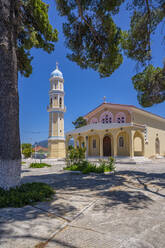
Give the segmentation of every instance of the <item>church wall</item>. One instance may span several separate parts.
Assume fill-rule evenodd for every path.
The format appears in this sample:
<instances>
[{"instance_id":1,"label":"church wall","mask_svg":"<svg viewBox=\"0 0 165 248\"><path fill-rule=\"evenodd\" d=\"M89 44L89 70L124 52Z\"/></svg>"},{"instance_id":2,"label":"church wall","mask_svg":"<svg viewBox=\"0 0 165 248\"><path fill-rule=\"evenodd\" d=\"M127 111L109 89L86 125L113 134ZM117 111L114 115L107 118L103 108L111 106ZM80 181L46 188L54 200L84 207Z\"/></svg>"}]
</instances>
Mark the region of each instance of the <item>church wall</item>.
<instances>
[{"instance_id":1,"label":"church wall","mask_svg":"<svg viewBox=\"0 0 165 248\"><path fill-rule=\"evenodd\" d=\"M165 119L161 119L157 118L156 117L151 115L151 116L144 112L140 113L134 111L133 113L132 111L132 122L139 124L145 125L155 128L163 130L165 130Z\"/></svg>"},{"instance_id":2,"label":"church wall","mask_svg":"<svg viewBox=\"0 0 165 248\"><path fill-rule=\"evenodd\" d=\"M125 132L120 132L118 135L117 139L116 143L117 141L117 152L118 156L129 156L129 137L127 133ZM122 137L124 138L124 146L122 147L120 147L119 142L119 138Z\"/></svg>"},{"instance_id":3,"label":"church wall","mask_svg":"<svg viewBox=\"0 0 165 248\"><path fill-rule=\"evenodd\" d=\"M64 122L63 113L60 113L59 116L59 136L64 136Z\"/></svg>"},{"instance_id":4,"label":"church wall","mask_svg":"<svg viewBox=\"0 0 165 248\"><path fill-rule=\"evenodd\" d=\"M89 145L88 143L89 149L89 156L99 156L100 154L99 150L100 151L99 145L100 146L99 136L95 135L92 136L89 136ZM93 147L93 140L95 142L96 140L96 148Z\"/></svg>"},{"instance_id":5,"label":"church wall","mask_svg":"<svg viewBox=\"0 0 165 248\"><path fill-rule=\"evenodd\" d=\"M57 136L58 132L58 117L54 112L53 115L53 123L52 127L53 133L52 131L53 135L53 136Z\"/></svg>"},{"instance_id":6,"label":"church wall","mask_svg":"<svg viewBox=\"0 0 165 248\"><path fill-rule=\"evenodd\" d=\"M160 154L161 156L165 156L165 131L163 130L161 130L157 128L148 127L147 129L148 139L148 144L145 144L145 156L147 157L151 157L156 155L156 154L155 144L156 138L159 138L160 144Z\"/></svg>"},{"instance_id":7,"label":"church wall","mask_svg":"<svg viewBox=\"0 0 165 248\"><path fill-rule=\"evenodd\" d=\"M58 95L55 95L54 100L54 107L58 107Z\"/></svg>"},{"instance_id":8,"label":"church wall","mask_svg":"<svg viewBox=\"0 0 165 248\"><path fill-rule=\"evenodd\" d=\"M49 157L52 158L64 158L65 156L65 141L55 140L56 141L49 140L49 142L48 147L50 152Z\"/></svg>"},{"instance_id":9,"label":"church wall","mask_svg":"<svg viewBox=\"0 0 165 248\"><path fill-rule=\"evenodd\" d=\"M52 124L52 113L49 113L49 138L51 136Z\"/></svg>"}]
</instances>

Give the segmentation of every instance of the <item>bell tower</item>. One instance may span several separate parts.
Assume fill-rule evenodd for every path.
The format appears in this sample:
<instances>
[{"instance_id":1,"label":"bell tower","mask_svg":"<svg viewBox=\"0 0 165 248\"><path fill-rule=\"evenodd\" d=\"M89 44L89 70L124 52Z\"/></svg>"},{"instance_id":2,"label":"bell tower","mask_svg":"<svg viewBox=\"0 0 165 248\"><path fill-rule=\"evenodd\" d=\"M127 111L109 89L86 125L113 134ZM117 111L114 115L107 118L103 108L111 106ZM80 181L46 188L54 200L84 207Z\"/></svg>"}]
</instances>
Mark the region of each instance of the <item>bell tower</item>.
<instances>
[{"instance_id":1,"label":"bell tower","mask_svg":"<svg viewBox=\"0 0 165 248\"><path fill-rule=\"evenodd\" d=\"M66 110L65 106L64 105L64 81L62 72L60 71L58 67L58 63L56 63L56 69L51 73L50 82L49 101L49 105L47 109L49 113L49 129L48 148L49 158L65 158L65 146L64 125L64 114Z\"/></svg>"}]
</instances>

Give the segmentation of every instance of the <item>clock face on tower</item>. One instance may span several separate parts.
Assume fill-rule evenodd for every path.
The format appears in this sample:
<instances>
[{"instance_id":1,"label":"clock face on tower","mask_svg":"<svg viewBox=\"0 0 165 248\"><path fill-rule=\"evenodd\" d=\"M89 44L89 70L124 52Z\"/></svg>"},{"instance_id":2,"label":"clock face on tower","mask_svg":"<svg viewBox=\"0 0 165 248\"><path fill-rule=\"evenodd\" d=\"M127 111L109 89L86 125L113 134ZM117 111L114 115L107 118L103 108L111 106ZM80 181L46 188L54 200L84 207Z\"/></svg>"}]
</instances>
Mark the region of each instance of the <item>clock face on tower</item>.
<instances>
[{"instance_id":1,"label":"clock face on tower","mask_svg":"<svg viewBox=\"0 0 165 248\"><path fill-rule=\"evenodd\" d=\"M64 80L62 72L59 70L58 63L56 63L56 69L51 73L50 82L49 101L49 105L47 109L49 113L49 136L48 141L49 157L52 158L64 158L65 156L65 146L64 125L64 114L66 110L64 103Z\"/></svg>"}]
</instances>

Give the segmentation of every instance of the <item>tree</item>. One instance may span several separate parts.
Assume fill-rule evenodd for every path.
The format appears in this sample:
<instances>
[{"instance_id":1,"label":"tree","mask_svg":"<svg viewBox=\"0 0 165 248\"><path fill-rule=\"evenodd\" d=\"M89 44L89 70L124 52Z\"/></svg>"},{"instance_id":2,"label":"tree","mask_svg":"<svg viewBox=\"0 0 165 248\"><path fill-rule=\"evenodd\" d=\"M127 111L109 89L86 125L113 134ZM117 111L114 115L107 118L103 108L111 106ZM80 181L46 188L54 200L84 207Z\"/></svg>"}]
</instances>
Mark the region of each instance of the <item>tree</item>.
<instances>
[{"instance_id":1,"label":"tree","mask_svg":"<svg viewBox=\"0 0 165 248\"><path fill-rule=\"evenodd\" d=\"M134 0L130 1L122 0L68 0L56 0L57 4L57 8L61 16L66 16L66 21L63 25L63 30L66 40L66 46L70 49L71 53L67 55L70 60L77 63L82 68L91 68L97 71L101 77L106 77L111 75L123 62L123 52L128 57L136 61L142 70L143 77L138 80L134 80L139 78L138 73L133 79L133 83L135 88L138 92L139 103L144 107L151 106L155 103L161 102L165 100L164 93L164 81L165 65L160 68L154 68L152 65L152 48L151 44L152 38L158 27L165 20L165 4L164 0ZM131 16L130 27L128 31L121 30L115 23L115 17L120 19L119 11L124 2L127 10ZM152 75L148 79L148 70ZM149 90L149 85L152 85L153 90ZM165 37L163 32L163 38L165 42Z\"/></svg>"},{"instance_id":2,"label":"tree","mask_svg":"<svg viewBox=\"0 0 165 248\"><path fill-rule=\"evenodd\" d=\"M30 54L31 47L40 48L49 53L54 50L54 42L57 41L57 30L53 30L53 29L49 22L48 15L48 6L40 0L0 0L0 29L1 33L0 38L0 110L0 156L0 187L6 189L18 185L20 180L21 163L20 162L21 156L19 126L19 107L18 84L18 71L23 75L27 77L31 74L32 70L31 62L32 58Z\"/></svg>"},{"instance_id":3,"label":"tree","mask_svg":"<svg viewBox=\"0 0 165 248\"><path fill-rule=\"evenodd\" d=\"M25 158L27 158L31 157L33 149L32 150L32 145L27 143L23 143L25 144L22 144L22 154L23 154Z\"/></svg>"},{"instance_id":4,"label":"tree","mask_svg":"<svg viewBox=\"0 0 165 248\"><path fill-rule=\"evenodd\" d=\"M75 127L75 128L79 128L83 126L87 125L87 123L86 119L85 119L81 116L79 117L73 122L72 122Z\"/></svg>"}]
</instances>

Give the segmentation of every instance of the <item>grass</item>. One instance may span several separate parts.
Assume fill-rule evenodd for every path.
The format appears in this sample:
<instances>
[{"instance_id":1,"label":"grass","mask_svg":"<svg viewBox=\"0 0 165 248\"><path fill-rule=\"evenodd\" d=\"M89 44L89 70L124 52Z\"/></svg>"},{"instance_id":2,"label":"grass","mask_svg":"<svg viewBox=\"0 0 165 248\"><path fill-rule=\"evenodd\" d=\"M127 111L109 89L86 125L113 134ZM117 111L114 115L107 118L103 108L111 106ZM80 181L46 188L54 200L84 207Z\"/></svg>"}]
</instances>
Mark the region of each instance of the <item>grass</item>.
<instances>
[{"instance_id":1,"label":"grass","mask_svg":"<svg viewBox=\"0 0 165 248\"><path fill-rule=\"evenodd\" d=\"M51 167L51 165L44 163L31 163L29 167L32 168L38 168Z\"/></svg>"},{"instance_id":2,"label":"grass","mask_svg":"<svg viewBox=\"0 0 165 248\"><path fill-rule=\"evenodd\" d=\"M51 200L55 192L52 187L44 183L40 183L34 182L35 183L30 183L22 184L21 186L7 190L0 188L0 208L9 207L22 207L28 205L32 205L38 202L42 202L44 201Z\"/></svg>"},{"instance_id":3,"label":"grass","mask_svg":"<svg viewBox=\"0 0 165 248\"><path fill-rule=\"evenodd\" d=\"M75 164L65 167L64 170L76 171L80 171L84 174L87 174L92 172L94 173L98 173L111 172L115 170L114 160L104 161L100 160L100 164L101 165L97 166L87 161L83 161L80 163L79 164Z\"/></svg>"},{"instance_id":4,"label":"grass","mask_svg":"<svg viewBox=\"0 0 165 248\"><path fill-rule=\"evenodd\" d=\"M27 163L23 161L21 163L22 165Z\"/></svg>"}]
</instances>

